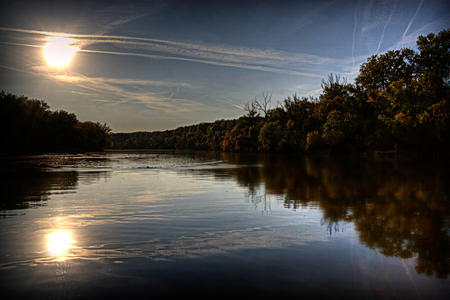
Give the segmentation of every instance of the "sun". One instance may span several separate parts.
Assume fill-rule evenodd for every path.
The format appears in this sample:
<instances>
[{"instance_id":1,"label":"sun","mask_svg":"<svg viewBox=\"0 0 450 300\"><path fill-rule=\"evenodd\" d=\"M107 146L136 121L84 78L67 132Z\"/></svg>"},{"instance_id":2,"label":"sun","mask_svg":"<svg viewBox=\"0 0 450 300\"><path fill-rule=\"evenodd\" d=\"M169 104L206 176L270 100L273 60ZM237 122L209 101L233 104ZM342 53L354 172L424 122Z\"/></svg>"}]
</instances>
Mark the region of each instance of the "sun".
<instances>
[{"instance_id":1,"label":"sun","mask_svg":"<svg viewBox=\"0 0 450 300\"><path fill-rule=\"evenodd\" d=\"M76 41L75 39L66 38L58 37L47 37L48 43L44 47L44 52L43 50L44 57L48 64L53 67L59 67L67 65L75 54L79 49L73 45Z\"/></svg>"}]
</instances>

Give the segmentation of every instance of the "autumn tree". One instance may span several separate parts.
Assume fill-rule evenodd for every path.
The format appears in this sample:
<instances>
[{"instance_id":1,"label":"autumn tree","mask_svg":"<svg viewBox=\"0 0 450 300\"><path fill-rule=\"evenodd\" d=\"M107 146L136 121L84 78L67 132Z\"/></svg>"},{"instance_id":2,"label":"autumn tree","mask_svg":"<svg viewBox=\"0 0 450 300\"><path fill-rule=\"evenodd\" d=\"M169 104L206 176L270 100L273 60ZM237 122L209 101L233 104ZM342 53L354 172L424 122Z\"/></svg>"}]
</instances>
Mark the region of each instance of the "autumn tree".
<instances>
[{"instance_id":1,"label":"autumn tree","mask_svg":"<svg viewBox=\"0 0 450 300\"><path fill-rule=\"evenodd\" d=\"M143 145L150 148L174 147L174 140L176 149L204 149L240 152L257 151L323 151L338 150L342 153L355 152L369 152L391 154L444 155L450 151L450 30L444 30L436 34L432 33L425 36L420 36L417 41L418 51L409 48L405 48L371 56L361 67L354 83L349 83L338 75L331 74L321 82L322 92L318 98L301 98L296 95L289 97L275 108L271 108L272 94L262 92L262 100L244 103L245 116L234 120L223 120L207 124L200 124L178 128L169 134L156 132L151 135L132 136L123 143L123 135L118 140L118 147L130 145L137 147Z\"/></svg>"}]
</instances>

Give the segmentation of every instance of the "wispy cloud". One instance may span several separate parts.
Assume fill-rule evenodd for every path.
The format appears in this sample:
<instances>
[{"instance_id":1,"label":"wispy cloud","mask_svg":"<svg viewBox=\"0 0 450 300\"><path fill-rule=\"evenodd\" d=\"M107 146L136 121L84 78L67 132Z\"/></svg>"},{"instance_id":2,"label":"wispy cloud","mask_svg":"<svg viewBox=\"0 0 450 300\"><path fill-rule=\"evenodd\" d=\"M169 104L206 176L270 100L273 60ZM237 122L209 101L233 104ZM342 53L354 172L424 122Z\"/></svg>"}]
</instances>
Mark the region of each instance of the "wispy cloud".
<instances>
[{"instance_id":1,"label":"wispy cloud","mask_svg":"<svg viewBox=\"0 0 450 300\"><path fill-rule=\"evenodd\" d=\"M351 52L352 60L352 69L354 68L355 60L354 61L355 49L355 44L357 28L357 9L355 6L354 13L354 23L353 27L352 42L352 54Z\"/></svg>"},{"instance_id":2,"label":"wispy cloud","mask_svg":"<svg viewBox=\"0 0 450 300\"><path fill-rule=\"evenodd\" d=\"M0 65L0 68L3 68L19 72L24 73L35 75L39 75L37 73L22 69L13 67Z\"/></svg>"},{"instance_id":3,"label":"wispy cloud","mask_svg":"<svg viewBox=\"0 0 450 300\"><path fill-rule=\"evenodd\" d=\"M147 38L142 38L122 36L73 34L9 28L0 28L0 30L28 34L35 34L39 35L67 37L78 39L77 46L81 48L81 52L102 54L134 56L144 57L152 59L164 59L188 61L219 66L234 67L246 69L301 76L321 78L323 76L307 71L301 71L305 69L310 69L311 65L318 66L329 64L338 63L333 59L316 55L293 53L268 49L261 49L246 47L239 47L227 45L220 45L189 41L175 41ZM88 49L93 44L111 44L130 51L124 52ZM133 50L146 51L150 53L135 53Z\"/></svg>"},{"instance_id":4,"label":"wispy cloud","mask_svg":"<svg viewBox=\"0 0 450 300\"><path fill-rule=\"evenodd\" d=\"M450 16L447 16L447 17L436 20L432 22L428 23L415 31L406 35L399 41L396 44L389 48L390 49L397 49L405 47L413 47L416 45L417 37L421 35L426 35L436 30L436 28L448 28L450 25Z\"/></svg>"},{"instance_id":5,"label":"wispy cloud","mask_svg":"<svg viewBox=\"0 0 450 300\"><path fill-rule=\"evenodd\" d=\"M111 84L120 85L125 85L154 86L172 87L176 86L177 87L181 86L186 87L192 87L192 85L185 83L173 83L160 81L142 80L131 79L121 78L103 78L89 77L78 75L69 75L66 74L62 75L53 75L53 79L54 78L58 80L70 83L76 83L87 82L95 84L107 83Z\"/></svg>"},{"instance_id":6,"label":"wispy cloud","mask_svg":"<svg viewBox=\"0 0 450 300\"><path fill-rule=\"evenodd\" d=\"M4 44L18 46L33 47L38 48L42 48L45 46L40 45L24 44L18 43L2 42L0 40L0 44Z\"/></svg>"},{"instance_id":7,"label":"wispy cloud","mask_svg":"<svg viewBox=\"0 0 450 300\"><path fill-rule=\"evenodd\" d=\"M236 102L226 97L221 97L226 100L225 101L220 99L215 99L218 101L225 102L239 109L240 109L244 110L245 108L244 106L239 103Z\"/></svg>"},{"instance_id":8,"label":"wispy cloud","mask_svg":"<svg viewBox=\"0 0 450 300\"><path fill-rule=\"evenodd\" d=\"M394 12L397 4L397 2L396 0L394 6L389 15L387 20L384 24L383 30L378 45L376 52L378 54L385 35L385 31L387 26L390 22L392 18Z\"/></svg>"},{"instance_id":9,"label":"wispy cloud","mask_svg":"<svg viewBox=\"0 0 450 300\"><path fill-rule=\"evenodd\" d=\"M171 82L137 79L119 78L92 77L71 73L69 69L57 70L44 65L39 65L30 67L25 70L7 67L0 65L0 67L10 69L17 71L49 78L59 83L72 85L68 92L88 97L84 100L103 103L102 107L106 108L114 106L126 104L133 105L140 105L155 112L162 113L167 116L174 116L181 113L192 112L201 110L206 111L210 110L208 105L194 101L174 97L177 92L182 88L189 89L194 89L197 87L190 84L181 82ZM149 87L156 87L160 90L172 89L172 92L168 91L162 92L151 92L145 89ZM175 92L172 88L176 88Z\"/></svg>"},{"instance_id":10,"label":"wispy cloud","mask_svg":"<svg viewBox=\"0 0 450 300\"><path fill-rule=\"evenodd\" d=\"M146 17L155 13L159 12L162 8L167 7L170 3L162 2L155 2L148 6L149 5L142 6L138 5L138 9L133 5L121 4L108 6L93 12L91 16L90 16L94 23L96 28L101 28L97 30L97 34L105 34L115 28L137 20L141 18Z\"/></svg>"},{"instance_id":11,"label":"wispy cloud","mask_svg":"<svg viewBox=\"0 0 450 300\"><path fill-rule=\"evenodd\" d=\"M408 31L419 12L423 2L423 0L421 0L419 4L415 13L412 18L408 24L408 25L402 37L402 38L406 38L405 37Z\"/></svg>"},{"instance_id":12,"label":"wispy cloud","mask_svg":"<svg viewBox=\"0 0 450 300\"><path fill-rule=\"evenodd\" d=\"M176 91L171 94L168 98L169 99L171 99L174 95L176 93L179 91L179 86Z\"/></svg>"},{"instance_id":13,"label":"wispy cloud","mask_svg":"<svg viewBox=\"0 0 450 300\"><path fill-rule=\"evenodd\" d=\"M103 34L108 32L112 29L117 26L123 25L132 21L134 21L143 17L147 16L147 14L139 14L135 15L118 18L120 19L113 21L110 23L104 26L101 30L96 33L98 34Z\"/></svg>"},{"instance_id":14,"label":"wispy cloud","mask_svg":"<svg viewBox=\"0 0 450 300\"><path fill-rule=\"evenodd\" d=\"M304 97L311 97L309 96L315 97L320 96L318 95L322 92L322 88L318 88L320 89L315 89L308 92L304 94Z\"/></svg>"}]
</instances>

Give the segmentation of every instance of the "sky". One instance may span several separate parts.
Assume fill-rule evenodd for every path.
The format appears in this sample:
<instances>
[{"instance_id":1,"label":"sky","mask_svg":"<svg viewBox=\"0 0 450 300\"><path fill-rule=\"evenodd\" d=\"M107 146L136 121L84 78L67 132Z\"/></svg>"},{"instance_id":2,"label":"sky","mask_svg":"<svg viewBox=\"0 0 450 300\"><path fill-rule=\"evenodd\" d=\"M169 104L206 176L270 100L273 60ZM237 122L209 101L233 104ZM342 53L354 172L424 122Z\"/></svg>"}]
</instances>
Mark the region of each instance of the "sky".
<instances>
[{"instance_id":1,"label":"sky","mask_svg":"<svg viewBox=\"0 0 450 300\"><path fill-rule=\"evenodd\" d=\"M79 120L106 123L115 132L158 131L223 119L235 119L245 114L244 105L254 99L262 101L262 92L272 94L271 107L279 106L288 96L317 97L321 91L321 80L334 73L352 83L362 65L370 56L405 47L416 49L417 36L450 28L450 1L201 1L50 1L6 1L0 0L0 89L6 92L46 101L53 110L64 110L76 114ZM59 44L76 51L67 64L55 67L49 51Z\"/></svg>"}]
</instances>

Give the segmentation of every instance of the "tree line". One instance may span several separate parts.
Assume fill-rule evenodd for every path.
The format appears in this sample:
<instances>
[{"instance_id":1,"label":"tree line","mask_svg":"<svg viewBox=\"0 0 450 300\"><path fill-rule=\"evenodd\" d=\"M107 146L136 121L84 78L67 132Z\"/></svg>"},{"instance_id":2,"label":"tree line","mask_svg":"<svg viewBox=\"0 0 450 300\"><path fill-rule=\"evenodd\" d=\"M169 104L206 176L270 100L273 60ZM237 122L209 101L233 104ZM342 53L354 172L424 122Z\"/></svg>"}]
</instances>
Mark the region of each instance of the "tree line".
<instances>
[{"instance_id":1,"label":"tree line","mask_svg":"<svg viewBox=\"0 0 450 300\"><path fill-rule=\"evenodd\" d=\"M0 134L2 142L2 146L0 152L0 156L24 155L57 152L101 151L104 147L111 146L111 130L106 124L102 124L89 121L80 123L75 114L67 112L63 110L51 111L49 106L44 100L29 99L23 95L18 96L2 91L0 94L0 125L2 129Z\"/></svg>"},{"instance_id":2,"label":"tree line","mask_svg":"<svg viewBox=\"0 0 450 300\"><path fill-rule=\"evenodd\" d=\"M407 47L372 56L362 65L354 83L347 83L346 80L332 74L321 84L323 91L318 98L301 98L296 95L287 98L275 108L271 108L271 96L265 92L261 101L255 100L245 105L246 115L234 120L220 120L210 123L202 123L166 131L152 132L118 133L113 135L114 148L123 149L185 149L216 150L236 152L278 151L313 152L372 152L378 155L388 155L394 153L421 155L446 155L450 149L450 30L446 29L437 34L431 33L426 36L419 36L417 40L418 52Z\"/></svg>"}]
</instances>

